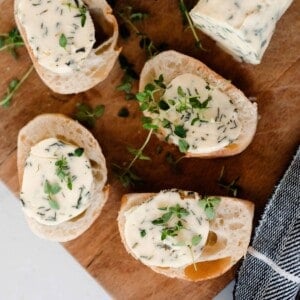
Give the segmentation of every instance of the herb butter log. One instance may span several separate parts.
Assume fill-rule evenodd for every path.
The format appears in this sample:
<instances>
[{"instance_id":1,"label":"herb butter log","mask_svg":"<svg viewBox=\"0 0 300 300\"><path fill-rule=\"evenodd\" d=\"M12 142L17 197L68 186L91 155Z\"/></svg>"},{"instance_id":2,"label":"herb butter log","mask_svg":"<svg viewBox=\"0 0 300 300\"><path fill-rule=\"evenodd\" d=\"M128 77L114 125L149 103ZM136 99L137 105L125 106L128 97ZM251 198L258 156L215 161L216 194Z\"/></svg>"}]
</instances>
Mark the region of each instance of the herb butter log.
<instances>
[{"instance_id":1,"label":"herb butter log","mask_svg":"<svg viewBox=\"0 0 300 300\"><path fill-rule=\"evenodd\" d=\"M199 1L195 7L191 10L190 15L196 27L197 27L213 39L216 40L220 47L237 59L237 60L253 64L259 64L269 44L277 22L291 4L293 0L273 0L269 1L263 0L253 0L249 1L241 0L210 0L206 1Z\"/></svg>"},{"instance_id":2,"label":"herb butter log","mask_svg":"<svg viewBox=\"0 0 300 300\"><path fill-rule=\"evenodd\" d=\"M119 54L120 50L117 46L118 28L116 20L109 5L103 0L88 0L84 2L81 0L15 0L15 17L17 25L33 62L35 68L42 80L55 92L62 94L67 94L83 92L91 88L106 78L111 70Z\"/></svg>"},{"instance_id":3,"label":"herb butter log","mask_svg":"<svg viewBox=\"0 0 300 300\"><path fill-rule=\"evenodd\" d=\"M250 239L254 209L254 204L248 201L226 197L202 197L197 193L178 190L164 190L157 194L148 193L140 194L128 194L123 196L118 218L119 229L122 241L126 249L133 257L157 272L170 277L194 281L199 281L214 278L221 275L232 267L246 252Z\"/></svg>"},{"instance_id":4,"label":"herb butter log","mask_svg":"<svg viewBox=\"0 0 300 300\"><path fill-rule=\"evenodd\" d=\"M159 138L169 143L177 145L180 151L184 153L189 157L193 156L206 158L235 155L241 152L250 144L256 131L257 119L257 104L249 101L242 92L235 87L228 81L219 76L198 60L174 51L167 51L159 54L147 62L141 72L139 90L137 97L144 115L144 127L154 130Z\"/></svg>"},{"instance_id":5,"label":"herb butter log","mask_svg":"<svg viewBox=\"0 0 300 300\"><path fill-rule=\"evenodd\" d=\"M17 159L19 179L21 189L20 198L25 216L31 230L40 237L51 240L63 242L74 239L88 229L99 215L108 197L108 189L105 185L107 178L107 172L105 160L98 143L89 131L75 121L59 114L45 114L37 117L20 130L18 138L18 152Z\"/></svg>"}]
</instances>

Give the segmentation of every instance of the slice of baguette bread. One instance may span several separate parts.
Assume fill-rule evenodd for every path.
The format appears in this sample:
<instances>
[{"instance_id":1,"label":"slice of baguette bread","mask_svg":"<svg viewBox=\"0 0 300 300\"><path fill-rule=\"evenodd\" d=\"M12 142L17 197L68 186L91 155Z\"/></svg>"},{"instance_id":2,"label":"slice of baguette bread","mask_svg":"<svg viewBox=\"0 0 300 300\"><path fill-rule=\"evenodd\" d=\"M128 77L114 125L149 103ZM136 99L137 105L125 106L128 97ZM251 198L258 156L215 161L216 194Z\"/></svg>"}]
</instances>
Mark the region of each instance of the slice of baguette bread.
<instances>
[{"instance_id":1,"label":"slice of baguette bread","mask_svg":"<svg viewBox=\"0 0 300 300\"><path fill-rule=\"evenodd\" d=\"M38 116L22 128L19 133L18 138L17 163L20 187L22 184L25 162L30 153L31 147L43 140L53 137L83 148L86 155L90 161L92 169L92 173L94 178L91 193L91 204L81 215L57 225L48 226L40 223L31 217L24 214L31 230L40 237L54 241L65 242L76 238L90 227L99 215L104 205L108 198L109 188L105 186L107 178L107 171L105 159L98 143L91 133L77 122L61 114L44 114Z\"/></svg>"},{"instance_id":2,"label":"slice of baguette bread","mask_svg":"<svg viewBox=\"0 0 300 300\"><path fill-rule=\"evenodd\" d=\"M200 281L217 277L229 270L239 259L245 255L249 244L252 228L252 223L254 211L254 204L250 201L227 197L221 197L220 203L217 207L215 213L215 218L209 221L209 234L199 259L195 261L196 271L194 264L178 268L169 268L153 266L149 266L152 270L156 272L172 278L177 278L192 281ZM125 232L126 216L126 212L133 208L151 200L150 199L157 194L149 193L127 194L122 197L122 202L118 217L118 223L121 239L127 251L136 259L138 259L131 250L126 241Z\"/></svg>"},{"instance_id":3,"label":"slice of baguette bread","mask_svg":"<svg viewBox=\"0 0 300 300\"><path fill-rule=\"evenodd\" d=\"M17 12L19 0L14 1L15 17L15 21L23 39L35 68L40 77L47 86L56 93L65 94L79 93L89 89L106 79L114 65L121 50L117 45L118 34L118 25L116 19L112 13L112 10L105 0L90 0L84 1L93 18L95 25L99 26L109 38L96 48L92 50L81 69L70 73L56 73L47 69L39 64L29 44L27 35L24 28L20 22Z\"/></svg>"},{"instance_id":4,"label":"slice of baguette bread","mask_svg":"<svg viewBox=\"0 0 300 300\"><path fill-rule=\"evenodd\" d=\"M229 96L238 111L238 119L241 124L241 132L236 140L225 147L211 152L196 153L189 149L186 153L186 157L194 157L211 158L236 155L244 150L251 142L254 136L256 129L258 116L257 115L257 104L249 101L242 92L225 79L210 69L201 62L193 58L172 50L163 52L146 62L143 68L140 76L139 91L140 92L144 91L145 87L148 83L153 83L154 79L158 79L161 74L163 75L165 85L167 86L173 79L180 75L189 73L200 77L206 81L211 86ZM166 140L166 136L163 132L162 128L158 128L157 135L161 140ZM158 116L152 115L154 119ZM171 144L170 140L167 141Z\"/></svg>"}]
</instances>

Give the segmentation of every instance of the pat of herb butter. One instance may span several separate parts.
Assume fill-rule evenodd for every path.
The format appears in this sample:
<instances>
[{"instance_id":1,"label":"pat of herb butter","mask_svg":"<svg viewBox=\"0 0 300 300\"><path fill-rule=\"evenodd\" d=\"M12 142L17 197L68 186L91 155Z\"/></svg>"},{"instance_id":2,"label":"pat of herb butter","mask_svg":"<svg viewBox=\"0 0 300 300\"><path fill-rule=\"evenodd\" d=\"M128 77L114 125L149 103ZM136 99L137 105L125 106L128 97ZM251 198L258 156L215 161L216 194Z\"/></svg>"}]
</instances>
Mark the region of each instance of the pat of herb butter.
<instances>
[{"instance_id":1,"label":"pat of herb butter","mask_svg":"<svg viewBox=\"0 0 300 300\"><path fill-rule=\"evenodd\" d=\"M234 142L239 136L241 132L241 124L238 118L238 111L230 97L198 76L189 73L180 75L175 78L168 84L162 97L166 107L161 105L158 114L151 114L151 116L157 123L160 129L167 141L178 145L181 152L200 153L208 153L219 150Z\"/></svg>"},{"instance_id":2,"label":"pat of herb butter","mask_svg":"<svg viewBox=\"0 0 300 300\"><path fill-rule=\"evenodd\" d=\"M95 30L93 22L88 10L81 0L20 0L16 10L16 15L25 30L28 42L31 49L39 64L47 69L56 73L68 73L79 69L89 55L95 42Z\"/></svg>"},{"instance_id":3,"label":"pat of herb butter","mask_svg":"<svg viewBox=\"0 0 300 300\"><path fill-rule=\"evenodd\" d=\"M40 142L32 147L25 164L21 192L21 198L24 211L28 216L33 218L38 222L47 225L56 225L71 219L80 214L88 208L90 204L90 196L93 185L93 177L91 165L89 160L82 149L54 138L50 138Z\"/></svg>"},{"instance_id":4,"label":"pat of herb butter","mask_svg":"<svg viewBox=\"0 0 300 300\"><path fill-rule=\"evenodd\" d=\"M145 264L150 266L167 267L182 267L195 263L200 256L203 248L206 242L209 230L209 223L205 214L204 210L200 207L198 199L201 197L196 193L171 190L161 192L142 204L132 208L125 213L125 236L126 242L137 259L141 260Z\"/></svg>"},{"instance_id":5,"label":"pat of herb butter","mask_svg":"<svg viewBox=\"0 0 300 300\"><path fill-rule=\"evenodd\" d=\"M262 57L270 41L277 22L292 2L292 0L271 0L273 1L257 0L248 1L240 0L208 0L206 1L199 1L190 13L190 15L196 27L197 27L219 43L219 44L225 51L234 56L238 60L254 64L260 63Z\"/></svg>"}]
</instances>

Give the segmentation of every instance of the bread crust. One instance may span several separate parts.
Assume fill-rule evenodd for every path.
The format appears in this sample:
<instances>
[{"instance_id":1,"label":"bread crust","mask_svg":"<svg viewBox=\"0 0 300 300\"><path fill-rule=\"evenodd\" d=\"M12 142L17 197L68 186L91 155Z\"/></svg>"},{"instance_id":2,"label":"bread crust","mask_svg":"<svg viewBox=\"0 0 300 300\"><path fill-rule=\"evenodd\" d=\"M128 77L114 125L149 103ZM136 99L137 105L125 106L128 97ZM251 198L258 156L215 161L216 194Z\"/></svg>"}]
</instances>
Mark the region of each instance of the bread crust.
<instances>
[{"instance_id":1,"label":"bread crust","mask_svg":"<svg viewBox=\"0 0 300 300\"><path fill-rule=\"evenodd\" d=\"M210 158L230 156L235 155L243 151L251 142L256 131L258 117L257 114L257 105L246 98L244 94L227 80L222 77L210 69L200 61L196 59L172 50L163 52L146 62L143 68L140 76L139 91L142 92L147 84L158 78L160 74L163 74L165 84L169 83L178 76L186 73L190 73L198 76L206 80L209 84L218 88L232 99L234 105L238 108L239 116L242 126L242 130L240 135L236 141L232 144L219 150L206 153L195 153L187 152L185 157L193 157ZM165 140L165 137L158 131L157 135L161 140Z\"/></svg>"},{"instance_id":2,"label":"bread crust","mask_svg":"<svg viewBox=\"0 0 300 300\"><path fill-rule=\"evenodd\" d=\"M221 201L216 210L216 216L214 220L210 221L210 234L217 234L217 241L211 245L209 241L204 248L200 258L196 263L198 271L193 273L194 266L178 268L171 268L149 267L154 271L168 277L182 279L190 281L201 281L214 278L223 274L227 271L242 257L246 254L250 239L252 228L252 223L254 212L254 204L248 200L226 197L220 197ZM140 205L148 200L156 194L153 193L136 193L123 195L121 202L121 207L118 216L118 226L122 242L127 252L137 259L126 243L125 234L125 212L134 207ZM240 210L240 219L233 216Z\"/></svg>"},{"instance_id":3,"label":"bread crust","mask_svg":"<svg viewBox=\"0 0 300 300\"><path fill-rule=\"evenodd\" d=\"M84 1L94 16L93 21L98 23L97 24L111 37L95 49L93 49L86 60L85 65L78 71L66 74L61 74L55 73L45 68L39 64L30 47L26 33L24 28L17 17L17 9L19 0L15 0L14 5L16 23L32 61L35 68L42 81L52 90L57 93L64 94L70 94L82 92L88 90L104 80L105 80L115 63L121 50L117 45L118 35L119 34L117 21L112 12L112 10L105 0L88 0Z\"/></svg>"},{"instance_id":4,"label":"bread crust","mask_svg":"<svg viewBox=\"0 0 300 300\"><path fill-rule=\"evenodd\" d=\"M107 178L107 171L105 159L98 143L91 133L77 122L61 114L41 114L31 121L20 130L18 137L17 161L19 182L21 187L23 178L25 162L30 153L31 147L43 140L52 137L57 138L69 143L85 149L85 153L91 163L93 176L94 180L91 192L91 204L86 210L83 215L57 225L46 225L38 223L34 218L28 217L25 212L25 217L30 228L36 235L49 240L64 242L74 239L88 229L100 214L103 207L108 198L109 188L105 185Z\"/></svg>"}]
</instances>

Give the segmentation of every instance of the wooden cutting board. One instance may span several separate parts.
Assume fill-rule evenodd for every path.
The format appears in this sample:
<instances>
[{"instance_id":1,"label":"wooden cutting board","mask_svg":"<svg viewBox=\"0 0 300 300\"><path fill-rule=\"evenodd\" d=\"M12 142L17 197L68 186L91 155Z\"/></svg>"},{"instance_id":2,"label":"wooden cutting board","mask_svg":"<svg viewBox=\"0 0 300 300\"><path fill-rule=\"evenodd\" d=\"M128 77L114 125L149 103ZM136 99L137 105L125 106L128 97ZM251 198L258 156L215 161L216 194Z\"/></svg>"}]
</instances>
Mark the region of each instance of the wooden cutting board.
<instances>
[{"instance_id":1,"label":"wooden cutting board","mask_svg":"<svg viewBox=\"0 0 300 300\"><path fill-rule=\"evenodd\" d=\"M276 184L285 171L300 140L300 60L300 0L295 1L278 23L274 36L261 64L256 66L238 63L218 48L213 41L199 33L207 52L200 51L194 47L194 41L190 31L184 31L176 0L152 1L116 1L115 10L129 3L138 11L149 11L150 17L139 26L142 31L146 32L156 44L166 43L168 47L192 56L201 60L218 73L230 80L248 96L256 98L260 117L256 135L251 145L241 154L234 157L209 160L195 159L182 159L176 171L166 162L165 155L169 151L177 158L181 155L175 148L160 142L153 136L145 152L151 157L153 161L139 161L134 169L145 181L145 186L132 188L131 191L141 191L150 192L173 187L197 191L203 194L213 194L226 195L227 191L219 187L217 182L221 169L225 167L225 179L229 182L239 176L240 197L252 200L256 205L255 223L257 221ZM231 270L219 278L201 283L192 283L166 278L153 272L136 261L126 253L121 243L117 228L116 219L122 194L130 191L121 186L111 171L111 163L127 163L131 158L126 149L127 146L140 147L148 133L142 129L138 105L133 101L126 101L122 92L115 91L116 86L120 84L123 72L117 62L109 77L96 87L87 92L76 95L63 96L54 93L46 87L34 72L18 92L9 108L0 108L0 177L17 195L19 187L17 179L16 160L16 140L19 129L35 116L42 113L60 112L72 116L76 103L105 104L105 113L92 131L99 142L107 159L111 195L101 215L92 227L80 237L63 245L113 297L119 299L210 299L220 291L235 275L235 270ZM24 48L18 50L20 57L17 61L9 53L0 52L1 75L0 80L0 93L4 94L8 82L26 71L30 64L30 60ZM135 66L135 71L140 72L146 58L143 50L139 48L137 37L133 33L128 41L120 40L119 44L123 47L123 53ZM7 32L14 26L12 0L0 1L0 32ZM123 107L127 107L130 113L128 118L118 118L118 111ZM162 146L161 153L156 152L158 145Z\"/></svg>"}]
</instances>

